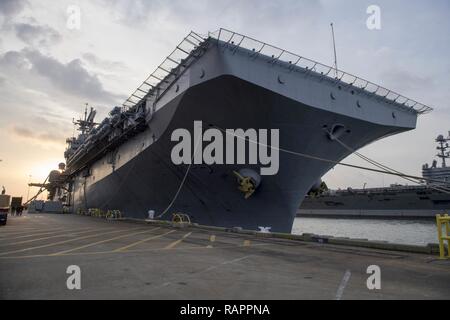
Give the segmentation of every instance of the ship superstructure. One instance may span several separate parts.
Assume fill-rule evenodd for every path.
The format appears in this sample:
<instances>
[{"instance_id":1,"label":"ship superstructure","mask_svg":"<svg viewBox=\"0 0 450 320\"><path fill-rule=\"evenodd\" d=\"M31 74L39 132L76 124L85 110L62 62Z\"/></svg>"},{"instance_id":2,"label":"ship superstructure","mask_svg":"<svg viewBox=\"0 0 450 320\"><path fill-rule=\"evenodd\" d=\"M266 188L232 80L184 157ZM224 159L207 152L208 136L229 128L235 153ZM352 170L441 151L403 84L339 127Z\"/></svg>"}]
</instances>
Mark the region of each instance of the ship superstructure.
<instances>
[{"instance_id":1,"label":"ship superstructure","mask_svg":"<svg viewBox=\"0 0 450 320\"><path fill-rule=\"evenodd\" d=\"M95 109L78 122L81 132L79 136L68 140L68 148L65 154L67 162L65 173L69 178L67 204L73 211L94 208L120 210L126 217L147 218L149 211L155 212L158 219L170 219L172 213L179 212L189 215L192 221L201 224L289 232L301 201L310 189L333 165L348 156L351 152L335 141L339 139L355 150L381 138L415 128L418 114L430 112L431 108L368 81L268 44L225 29L204 36L191 32L126 101L122 106L114 108L108 117L98 124L94 123ZM235 161L204 163L174 163L172 155L177 143L172 134L181 129L193 135L192 150L205 150L211 139L195 140L197 123L203 124L203 129L242 130L245 149L252 150L251 132L275 131L279 133L279 147L270 149L279 153L279 169L274 175L260 176L262 164L239 158L239 149L226 150L235 157ZM304 154L331 161L320 161L300 156Z\"/></svg>"},{"instance_id":2,"label":"ship superstructure","mask_svg":"<svg viewBox=\"0 0 450 320\"><path fill-rule=\"evenodd\" d=\"M450 186L450 163L448 162L450 158L450 147L448 143L450 140L450 131L449 136L445 139L443 135L439 135L436 139L438 145L436 148L439 152L436 156L441 159L442 163L441 167L438 166L438 161L434 160L430 166L427 164L423 165L422 169L422 173L423 177L427 179L426 183L431 186Z\"/></svg>"}]
</instances>

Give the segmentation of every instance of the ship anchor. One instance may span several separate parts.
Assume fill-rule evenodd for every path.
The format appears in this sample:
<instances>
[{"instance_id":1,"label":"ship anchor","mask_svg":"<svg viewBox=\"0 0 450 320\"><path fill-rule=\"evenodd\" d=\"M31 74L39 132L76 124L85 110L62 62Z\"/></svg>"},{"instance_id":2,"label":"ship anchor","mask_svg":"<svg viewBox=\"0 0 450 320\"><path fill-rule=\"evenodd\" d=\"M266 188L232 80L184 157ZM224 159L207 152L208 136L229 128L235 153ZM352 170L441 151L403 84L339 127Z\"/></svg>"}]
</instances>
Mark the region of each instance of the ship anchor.
<instances>
[{"instance_id":1,"label":"ship anchor","mask_svg":"<svg viewBox=\"0 0 450 320\"><path fill-rule=\"evenodd\" d=\"M237 178L238 183L239 185L238 190L239 190L245 194L245 199L248 199L253 195L257 188L259 184L258 182L254 180L251 176L243 175L237 171L233 171L233 173Z\"/></svg>"}]
</instances>

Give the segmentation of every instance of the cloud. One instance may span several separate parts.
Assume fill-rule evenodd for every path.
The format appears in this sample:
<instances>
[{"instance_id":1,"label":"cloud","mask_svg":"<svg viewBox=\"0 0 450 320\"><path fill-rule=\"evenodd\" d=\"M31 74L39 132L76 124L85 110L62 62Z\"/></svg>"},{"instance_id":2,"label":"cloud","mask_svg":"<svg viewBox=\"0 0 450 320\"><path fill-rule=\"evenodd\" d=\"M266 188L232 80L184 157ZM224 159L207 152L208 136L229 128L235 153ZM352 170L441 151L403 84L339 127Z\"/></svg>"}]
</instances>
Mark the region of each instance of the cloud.
<instances>
[{"instance_id":1,"label":"cloud","mask_svg":"<svg viewBox=\"0 0 450 320\"><path fill-rule=\"evenodd\" d=\"M11 132L18 136L26 138L34 138L35 136L33 132L29 129L25 128L19 128L18 126L14 125L11 128Z\"/></svg>"},{"instance_id":2,"label":"cloud","mask_svg":"<svg viewBox=\"0 0 450 320\"><path fill-rule=\"evenodd\" d=\"M313 22L322 9L322 5L319 1L299 0L284 0L272 1L250 0L243 1L223 0L174 0L170 1L154 0L100 0L112 13L115 20L130 27L139 28L150 26L160 29L166 30L188 25L192 28L197 28L225 22L236 27L259 28L263 25L275 23L278 30L283 29L283 32L290 32L294 25ZM214 25L214 30L220 27L220 25ZM250 20L253 24L248 26ZM209 31L205 29L198 32Z\"/></svg>"},{"instance_id":3,"label":"cloud","mask_svg":"<svg viewBox=\"0 0 450 320\"><path fill-rule=\"evenodd\" d=\"M430 88L434 86L434 79L430 76L416 74L401 68L391 66L388 70L382 72L381 77L386 85L387 87L394 88L399 91L407 93L411 93L426 88Z\"/></svg>"},{"instance_id":4,"label":"cloud","mask_svg":"<svg viewBox=\"0 0 450 320\"><path fill-rule=\"evenodd\" d=\"M14 25L14 29L17 37L29 45L36 46L43 46L47 47L51 45L59 43L62 41L62 37L60 33L55 30L47 25L36 25L25 23L18 23Z\"/></svg>"},{"instance_id":5,"label":"cloud","mask_svg":"<svg viewBox=\"0 0 450 320\"><path fill-rule=\"evenodd\" d=\"M26 126L12 125L9 131L14 135L24 139L33 140L41 142L46 142L50 143L59 144L59 145L64 144L64 132L59 132L54 129L53 130L49 127L39 126L39 129L31 129Z\"/></svg>"},{"instance_id":6,"label":"cloud","mask_svg":"<svg viewBox=\"0 0 450 320\"><path fill-rule=\"evenodd\" d=\"M146 23L148 16L150 12L159 12L163 7L159 1L132 0L131 0L101 0L112 12L116 20L125 24L132 26L141 26Z\"/></svg>"},{"instance_id":7,"label":"cloud","mask_svg":"<svg viewBox=\"0 0 450 320\"><path fill-rule=\"evenodd\" d=\"M96 74L90 73L85 67L80 59L75 59L67 63L61 62L53 57L42 54L39 50L27 48L20 51L9 51L0 57L0 65L8 67L10 73L17 71L27 72L27 77L33 74L47 79L53 87L67 94L98 102L110 104L118 103L126 98L112 93L104 89L103 85Z\"/></svg>"},{"instance_id":8,"label":"cloud","mask_svg":"<svg viewBox=\"0 0 450 320\"><path fill-rule=\"evenodd\" d=\"M31 67L29 62L26 58L21 52L13 51L9 51L0 56L0 65L4 65L6 67L10 67L18 69L28 69Z\"/></svg>"},{"instance_id":9,"label":"cloud","mask_svg":"<svg viewBox=\"0 0 450 320\"><path fill-rule=\"evenodd\" d=\"M117 100L118 96L106 91L97 76L89 73L82 64L81 60L77 59L71 61L66 64L62 63L51 57L46 56L35 50L27 50L24 55L28 58L32 65L32 69L42 76L50 80L52 84L68 93L75 95L81 95L91 99L113 102Z\"/></svg>"},{"instance_id":10,"label":"cloud","mask_svg":"<svg viewBox=\"0 0 450 320\"><path fill-rule=\"evenodd\" d=\"M27 0L1 0L0 3L0 15L4 16L6 18L11 18L15 16L21 12L25 7L25 6L29 4Z\"/></svg>"},{"instance_id":11,"label":"cloud","mask_svg":"<svg viewBox=\"0 0 450 320\"><path fill-rule=\"evenodd\" d=\"M117 70L119 71L127 69L127 68L126 64L120 61L113 61L100 58L94 54L89 52L82 54L82 58L91 65L102 69L109 70Z\"/></svg>"}]
</instances>

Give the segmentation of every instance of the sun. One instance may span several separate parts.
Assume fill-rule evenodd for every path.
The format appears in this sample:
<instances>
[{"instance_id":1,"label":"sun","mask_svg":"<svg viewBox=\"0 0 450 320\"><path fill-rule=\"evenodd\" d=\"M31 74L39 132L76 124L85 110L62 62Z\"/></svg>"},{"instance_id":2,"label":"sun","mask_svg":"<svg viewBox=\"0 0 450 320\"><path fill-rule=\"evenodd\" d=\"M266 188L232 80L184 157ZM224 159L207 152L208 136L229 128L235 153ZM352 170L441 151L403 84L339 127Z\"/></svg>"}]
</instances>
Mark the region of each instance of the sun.
<instances>
[{"instance_id":1,"label":"sun","mask_svg":"<svg viewBox=\"0 0 450 320\"><path fill-rule=\"evenodd\" d=\"M43 183L51 171L56 170L58 170L58 161L50 161L46 162L40 163L33 167L30 173L32 182L41 183Z\"/></svg>"}]
</instances>

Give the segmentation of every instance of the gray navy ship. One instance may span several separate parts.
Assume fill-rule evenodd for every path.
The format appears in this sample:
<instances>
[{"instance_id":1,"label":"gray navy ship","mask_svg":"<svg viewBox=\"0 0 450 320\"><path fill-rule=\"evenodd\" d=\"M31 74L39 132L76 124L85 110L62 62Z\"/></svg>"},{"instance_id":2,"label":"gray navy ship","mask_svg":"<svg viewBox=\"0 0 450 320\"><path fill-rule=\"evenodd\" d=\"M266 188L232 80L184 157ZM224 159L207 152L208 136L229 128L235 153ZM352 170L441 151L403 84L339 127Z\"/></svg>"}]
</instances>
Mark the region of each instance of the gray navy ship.
<instances>
[{"instance_id":1,"label":"gray navy ship","mask_svg":"<svg viewBox=\"0 0 450 320\"><path fill-rule=\"evenodd\" d=\"M450 166L447 165L447 161L450 157L449 147L450 133L446 139L442 134L436 138L438 152L437 156L443 162L439 168L437 160L433 160L432 164L423 164L422 169L422 176L424 180L422 185L407 186L396 184L386 188L373 188L338 190L327 190L322 193L314 195L308 195L303 202L298 213L299 216L323 216L376 217L435 218L435 214L450 214Z\"/></svg>"},{"instance_id":2,"label":"gray navy ship","mask_svg":"<svg viewBox=\"0 0 450 320\"><path fill-rule=\"evenodd\" d=\"M64 183L62 199L71 211L98 208L104 210L120 210L124 216L142 219L148 218L148 212L154 212L154 219L172 219L172 214L178 212L188 215L192 222L207 225L279 232L290 232L300 204L313 185L338 162L352 153L337 143L337 139L356 150L384 137L414 129L418 115L429 112L431 108L363 79L249 37L224 29L203 36L191 31L164 61L120 107L115 107L107 118L97 124L94 119L96 111L92 109L78 122L80 134L67 140L66 167L60 178L54 177L55 183ZM226 151L226 162L216 155L214 164L183 156L192 162L173 163L172 154L178 143L173 138L174 131L181 129L195 136L210 128L219 128L225 135L232 131L247 151L255 148L254 133L277 130L279 134L277 147L267 140L257 140L258 153L269 145L271 155L279 154L277 171L272 174L261 174L265 164L239 155L240 146ZM192 139L191 144L194 155L211 143L205 135L202 140Z\"/></svg>"}]
</instances>

